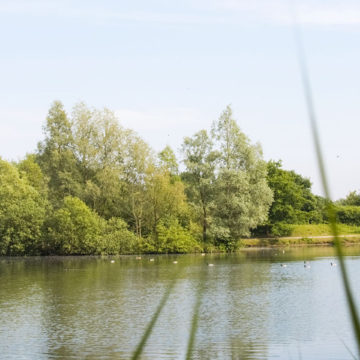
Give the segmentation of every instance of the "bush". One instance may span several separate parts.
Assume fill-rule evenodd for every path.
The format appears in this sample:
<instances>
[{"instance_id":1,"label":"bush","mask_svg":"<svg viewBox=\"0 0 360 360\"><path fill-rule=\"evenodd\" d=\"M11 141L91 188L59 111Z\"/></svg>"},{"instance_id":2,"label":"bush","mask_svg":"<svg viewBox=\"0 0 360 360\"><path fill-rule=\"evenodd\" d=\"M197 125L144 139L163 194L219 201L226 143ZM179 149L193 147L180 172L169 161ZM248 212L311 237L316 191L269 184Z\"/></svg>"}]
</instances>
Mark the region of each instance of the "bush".
<instances>
[{"instance_id":1,"label":"bush","mask_svg":"<svg viewBox=\"0 0 360 360\"><path fill-rule=\"evenodd\" d=\"M359 226L360 224L360 207L358 206L338 206L337 209L337 215L338 221L344 224L355 225Z\"/></svg>"},{"instance_id":2,"label":"bush","mask_svg":"<svg viewBox=\"0 0 360 360\"><path fill-rule=\"evenodd\" d=\"M294 227L294 226L289 224L278 222L280 223L276 223L271 226L271 235L276 237L279 236L290 236Z\"/></svg>"},{"instance_id":3,"label":"bush","mask_svg":"<svg viewBox=\"0 0 360 360\"><path fill-rule=\"evenodd\" d=\"M157 227L157 237L153 236L148 237L142 247L143 252L173 253L183 253L196 252L201 251L201 247L196 241L189 230L181 226L177 220L173 220L165 225L162 221Z\"/></svg>"},{"instance_id":4,"label":"bush","mask_svg":"<svg viewBox=\"0 0 360 360\"><path fill-rule=\"evenodd\" d=\"M135 253L140 251L140 239L133 233L128 230L128 227L125 221L119 218L111 218L106 225L100 241L101 245L101 253L110 255L123 254L128 254Z\"/></svg>"},{"instance_id":5,"label":"bush","mask_svg":"<svg viewBox=\"0 0 360 360\"><path fill-rule=\"evenodd\" d=\"M41 231L45 216L45 201L40 195L37 190L28 183L27 179L22 179L17 169L7 162L0 159L0 255L36 255L40 253L41 249Z\"/></svg>"},{"instance_id":6,"label":"bush","mask_svg":"<svg viewBox=\"0 0 360 360\"><path fill-rule=\"evenodd\" d=\"M100 236L102 233L106 222L102 219L77 197L68 196L64 198L63 206L52 215L47 222L47 235L49 248L49 252L64 255L82 255L97 254L101 253L101 245Z\"/></svg>"}]
</instances>

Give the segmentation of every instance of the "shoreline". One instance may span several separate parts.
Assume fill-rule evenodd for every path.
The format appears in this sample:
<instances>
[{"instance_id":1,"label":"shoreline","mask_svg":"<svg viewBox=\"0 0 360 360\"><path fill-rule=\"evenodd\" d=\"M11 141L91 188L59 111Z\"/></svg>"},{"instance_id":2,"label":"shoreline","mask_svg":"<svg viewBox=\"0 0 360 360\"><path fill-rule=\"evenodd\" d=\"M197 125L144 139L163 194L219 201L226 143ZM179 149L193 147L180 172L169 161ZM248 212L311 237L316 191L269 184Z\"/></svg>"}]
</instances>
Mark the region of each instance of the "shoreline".
<instances>
[{"instance_id":1,"label":"shoreline","mask_svg":"<svg viewBox=\"0 0 360 360\"><path fill-rule=\"evenodd\" d=\"M323 235L321 236L298 236L294 237L254 238L245 239L239 240L239 249L250 248L278 247L291 246L333 246L335 237L332 235ZM338 235L342 240L343 245L346 246L360 244L360 234L347 234L345 235Z\"/></svg>"}]
</instances>

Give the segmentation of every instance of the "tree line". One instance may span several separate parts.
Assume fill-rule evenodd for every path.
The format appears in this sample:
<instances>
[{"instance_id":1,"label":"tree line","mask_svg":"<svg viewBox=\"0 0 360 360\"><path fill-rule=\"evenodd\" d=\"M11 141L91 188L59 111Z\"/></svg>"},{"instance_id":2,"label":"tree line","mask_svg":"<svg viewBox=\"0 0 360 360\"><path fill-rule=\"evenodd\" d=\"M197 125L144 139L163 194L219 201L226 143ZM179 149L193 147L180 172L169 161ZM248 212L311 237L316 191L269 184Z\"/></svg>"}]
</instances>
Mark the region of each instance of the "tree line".
<instances>
[{"instance_id":1,"label":"tree line","mask_svg":"<svg viewBox=\"0 0 360 360\"><path fill-rule=\"evenodd\" d=\"M14 164L0 159L0 255L37 255L163 253L179 253L216 250L233 251L239 239L253 235L276 236L287 234L289 224L326 222L326 200L311 193L311 181L292 171L283 170L280 161L264 162L260 144L252 144L236 123L229 105L209 130L202 130L183 140L180 163L169 145L157 153L133 131L122 127L113 112L107 109L93 109L82 103L77 104L68 115L62 103L56 100L50 107L43 130L44 137L35 151ZM339 218L348 223L360 222L358 196L355 192L338 204L343 213Z\"/></svg>"}]
</instances>

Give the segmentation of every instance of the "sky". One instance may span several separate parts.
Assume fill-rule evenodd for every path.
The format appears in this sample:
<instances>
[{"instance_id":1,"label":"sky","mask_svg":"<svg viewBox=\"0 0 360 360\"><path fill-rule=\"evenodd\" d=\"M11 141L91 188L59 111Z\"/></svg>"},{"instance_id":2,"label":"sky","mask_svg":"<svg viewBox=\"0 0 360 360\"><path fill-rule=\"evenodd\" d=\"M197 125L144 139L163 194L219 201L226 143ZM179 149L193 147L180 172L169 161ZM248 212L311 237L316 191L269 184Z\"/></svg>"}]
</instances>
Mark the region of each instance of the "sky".
<instances>
[{"instance_id":1,"label":"sky","mask_svg":"<svg viewBox=\"0 0 360 360\"><path fill-rule=\"evenodd\" d=\"M183 138L204 128L208 130L229 103L241 129L254 143L261 142L265 160L282 160L284 169L293 170L312 180L314 193L323 194L304 99L293 33L294 13L301 28L332 196L335 200L344 197L352 190L360 190L359 142L360 122L360 2L356 0L180 0L105 0L99 1L85 0L0 0L0 157L9 160L18 160L36 149L36 143L42 139L42 129L49 107L54 100L61 100L68 112L80 101L97 108L107 107L115 112L123 126L134 129L157 151L168 145L179 151Z\"/></svg>"}]
</instances>

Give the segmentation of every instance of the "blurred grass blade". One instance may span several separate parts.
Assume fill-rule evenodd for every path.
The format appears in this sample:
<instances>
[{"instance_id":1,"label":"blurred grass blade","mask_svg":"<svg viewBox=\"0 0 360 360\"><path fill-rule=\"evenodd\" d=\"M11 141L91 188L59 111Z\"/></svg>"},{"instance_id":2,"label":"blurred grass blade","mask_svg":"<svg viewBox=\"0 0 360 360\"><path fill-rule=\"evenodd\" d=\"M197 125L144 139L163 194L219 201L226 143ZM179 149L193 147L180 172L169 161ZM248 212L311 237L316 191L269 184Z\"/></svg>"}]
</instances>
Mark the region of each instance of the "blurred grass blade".
<instances>
[{"instance_id":1,"label":"blurred grass blade","mask_svg":"<svg viewBox=\"0 0 360 360\"><path fill-rule=\"evenodd\" d=\"M358 360L354 354L353 354L351 350L346 344L343 340L343 339L339 337L340 341L342 342L344 346L347 350L348 352L354 360Z\"/></svg>"},{"instance_id":2,"label":"blurred grass blade","mask_svg":"<svg viewBox=\"0 0 360 360\"><path fill-rule=\"evenodd\" d=\"M191 329L189 337L187 351L186 356L186 360L190 360L195 341L195 337L198 325L198 321L201 302L202 297L204 289L203 284L203 277L201 277L200 280L200 285L197 290L196 295L192 320Z\"/></svg>"},{"instance_id":3,"label":"blurred grass blade","mask_svg":"<svg viewBox=\"0 0 360 360\"><path fill-rule=\"evenodd\" d=\"M319 137L319 135L314 107L309 74L306 64L306 59L299 27L297 26L295 21L294 32L297 50L301 76L304 92L306 104L315 146L318 164L321 176L322 184L325 195L328 201L327 209L332 232L334 236L334 241L340 265L342 278L353 326L354 332L358 347L359 354L360 356L360 326L358 314L352 293L345 265L341 241L339 237L338 229L336 219L336 210L331 200L329 188L323 158Z\"/></svg>"},{"instance_id":4,"label":"blurred grass blade","mask_svg":"<svg viewBox=\"0 0 360 360\"><path fill-rule=\"evenodd\" d=\"M174 278L167 289L160 302L155 313L154 313L150 322L147 327L145 332L142 337L141 340L138 345L131 358L133 360L139 359L140 356L152 331L160 314L166 303L172 290L173 289L176 282L177 278Z\"/></svg>"}]
</instances>

